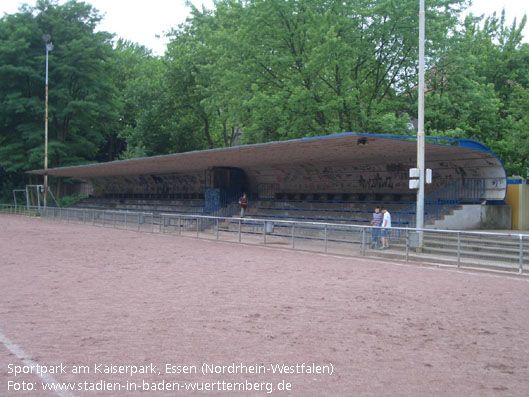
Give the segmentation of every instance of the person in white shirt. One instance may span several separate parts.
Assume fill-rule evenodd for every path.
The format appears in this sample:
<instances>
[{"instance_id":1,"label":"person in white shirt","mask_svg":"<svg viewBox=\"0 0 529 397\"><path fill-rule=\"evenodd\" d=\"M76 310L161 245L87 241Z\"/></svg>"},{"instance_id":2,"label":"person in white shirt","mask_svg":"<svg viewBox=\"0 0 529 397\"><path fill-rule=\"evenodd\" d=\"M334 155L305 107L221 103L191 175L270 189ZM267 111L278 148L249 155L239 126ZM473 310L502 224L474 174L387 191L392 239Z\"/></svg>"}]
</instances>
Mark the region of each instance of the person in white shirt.
<instances>
[{"instance_id":1,"label":"person in white shirt","mask_svg":"<svg viewBox=\"0 0 529 397\"><path fill-rule=\"evenodd\" d=\"M382 208L383 218L381 235L382 239L382 248L380 249L388 249L389 247L389 240L391 224L391 215L387 209L386 208Z\"/></svg>"}]
</instances>

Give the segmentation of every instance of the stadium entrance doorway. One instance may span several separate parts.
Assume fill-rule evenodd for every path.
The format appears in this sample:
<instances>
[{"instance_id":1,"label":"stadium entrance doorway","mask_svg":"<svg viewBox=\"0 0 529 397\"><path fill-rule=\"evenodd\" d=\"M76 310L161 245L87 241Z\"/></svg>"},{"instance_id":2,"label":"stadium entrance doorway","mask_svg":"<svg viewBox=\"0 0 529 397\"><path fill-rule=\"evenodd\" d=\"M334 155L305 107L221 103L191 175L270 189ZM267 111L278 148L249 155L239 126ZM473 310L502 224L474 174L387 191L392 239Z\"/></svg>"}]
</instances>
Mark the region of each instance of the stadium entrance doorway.
<instances>
[{"instance_id":1,"label":"stadium entrance doorway","mask_svg":"<svg viewBox=\"0 0 529 397\"><path fill-rule=\"evenodd\" d=\"M215 167L209 170L209 175L207 179L207 185L205 193L205 204L204 208L206 213L215 213L219 210L227 207L231 204L236 203L239 197L245 192L249 195L251 194L247 176L243 169L234 167Z\"/></svg>"},{"instance_id":2,"label":"stadium entrance doorway","mask_svg":"<svg viewBox=\"0 0 529 397\"><path fill-rule=\"evenodd\" d=\"M243 169L231 167L217 167L213 169L213 189L219 189L229 198L236 198L244 192L250 193L246 175Z\"/></svg>"}]
</instances>

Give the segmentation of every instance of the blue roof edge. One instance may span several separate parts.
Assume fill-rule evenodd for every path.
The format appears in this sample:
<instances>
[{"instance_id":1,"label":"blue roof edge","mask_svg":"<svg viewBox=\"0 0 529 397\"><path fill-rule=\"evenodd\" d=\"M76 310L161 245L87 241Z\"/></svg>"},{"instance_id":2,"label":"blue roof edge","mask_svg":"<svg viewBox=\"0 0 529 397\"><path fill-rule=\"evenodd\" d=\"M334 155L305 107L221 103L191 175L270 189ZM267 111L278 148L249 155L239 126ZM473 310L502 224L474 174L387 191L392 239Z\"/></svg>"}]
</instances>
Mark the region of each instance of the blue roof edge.
<instances>
[{"instance_id":1,"label":"blue roof edge","mask_svg":"<svg viewBox=\"0 0 529 397\"><path fill-rule=\"evenodd\" d=\"M489 153L494 155L494 153L485 145L477 141L468 139L456 138L439 137L425 136L425 140L431 143L441 145L452 145L457 144L458 146L481 151ZM358 136L389 139L402 140L408 140L417 141L417 136L415 135L411 136L391 134L378 134L370 133L348 132L334 134L322 136L301 138L302 141L325 139L344 136Z\"/></svg>"}]
</instances>

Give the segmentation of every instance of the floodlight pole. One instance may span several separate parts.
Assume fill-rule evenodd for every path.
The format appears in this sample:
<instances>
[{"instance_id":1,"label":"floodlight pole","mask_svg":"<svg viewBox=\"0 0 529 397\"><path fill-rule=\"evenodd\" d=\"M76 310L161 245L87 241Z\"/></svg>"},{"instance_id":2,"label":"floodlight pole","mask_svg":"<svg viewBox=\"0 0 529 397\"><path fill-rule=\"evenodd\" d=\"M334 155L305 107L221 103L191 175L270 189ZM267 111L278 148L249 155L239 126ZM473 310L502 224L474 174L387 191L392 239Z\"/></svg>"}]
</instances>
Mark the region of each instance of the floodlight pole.
<instances>
[{"instance_id":1,"label":"floodlight pole","mask_svg":"<svg viewBox=\"0 0 529 397\"><path fill-rule=\"evenodd\" d=\"M42 38L46 47L45 74L45 126L44 149L44 166L43 203L45 209L47 205L47 194L48 186L47 182L48 154L48 55L49 51L53 50L53 45L51 42L51 37L48 33L42 36Z\"/></svg>"},{"instance_id":2,"label":"floodlight pole","mask_svg":"<svg viewBox=\"0 0 529 397\"><path fill-rule=\"evenodd\" d=\"M419 25L419 76L418 99L418 123L417 146L417 167L419 170L419 188L417 194L416 219L416 229L423 229L424 225L424 212L425 158L425 145L424 122L424 90L425 86L424 75L424 56L425 34L425 11L424 0L420 0ZM423 233L419 230L419 249L422 249L423 243Z\"/></svg>"}]
</instances>

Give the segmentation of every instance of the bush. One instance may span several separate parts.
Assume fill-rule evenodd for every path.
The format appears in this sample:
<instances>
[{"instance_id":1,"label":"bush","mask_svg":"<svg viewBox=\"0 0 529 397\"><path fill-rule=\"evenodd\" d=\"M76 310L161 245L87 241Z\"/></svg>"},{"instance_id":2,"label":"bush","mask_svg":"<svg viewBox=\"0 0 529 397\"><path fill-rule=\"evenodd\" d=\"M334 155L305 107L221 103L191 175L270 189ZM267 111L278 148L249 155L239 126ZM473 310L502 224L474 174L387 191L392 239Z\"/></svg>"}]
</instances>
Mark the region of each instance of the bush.
<instances>
[{"instance_id":1,"label":"bush","mask_svg":"<svg viewBox=\"0 0 529 397\"><path fill-rule=\"evenodd\" d=\"M89 197L86 195L80 195L78 196L67 196L61 197L58 201L59 206L62 207L66 207L70 206L87 198Z\"/></svg>"}]
</instances>

